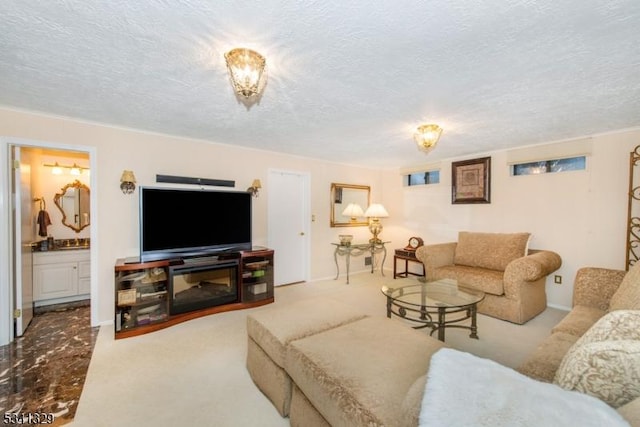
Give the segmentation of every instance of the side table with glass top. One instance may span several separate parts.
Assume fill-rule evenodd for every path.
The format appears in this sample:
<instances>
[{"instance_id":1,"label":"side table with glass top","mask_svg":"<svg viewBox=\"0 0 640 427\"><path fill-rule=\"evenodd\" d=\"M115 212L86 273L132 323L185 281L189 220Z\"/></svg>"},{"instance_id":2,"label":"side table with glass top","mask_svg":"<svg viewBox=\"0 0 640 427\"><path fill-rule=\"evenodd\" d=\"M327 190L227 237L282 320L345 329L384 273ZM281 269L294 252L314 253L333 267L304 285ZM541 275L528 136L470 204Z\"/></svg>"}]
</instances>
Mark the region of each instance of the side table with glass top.
<instances>
[{"instance_id":1,"label":"side table with glass top","mask_svg":"<svg viewBox=\"0 0 640 427\"><path fill-rule=\"evenodd\" d=\"M382 287L382 292L387 298L387 317L391 318L392 314L407 320L418 323L414 328L431 328L431 335L437 331L439 341L445 341L445 328L461 328L470 330L470 338L478 339L477 328L477 304L483 300L485 296L483 292L464 287L455 280L449 279L444 279L428 282L424 279L405 278L395 280L392 285ZM459 323L471 318L470 326Z\"/></svg>"},{"instance_id":2,"label":"side table with glass top","mask_svg":"<svg viewBox=\"0 0 640 427\"><path fill-rule=\"evenodd\" d=\"M334 259L336 266L337 273L334 280L337 280L339 276L339 271L338 256L345 256L346 272L346 283L349 284L350 262L351 256L358 256L367 253L371 255L371 273L375 272L376 260L376 254L382 253L383 256L380 265L380 273L384 276L383 266L387 255L385 244L391 242L376 242L378 243L368 242L370 243L357 244L349 243L351 244L331 243L336 247L334 251Z\"/></svg>"}]
</instances>

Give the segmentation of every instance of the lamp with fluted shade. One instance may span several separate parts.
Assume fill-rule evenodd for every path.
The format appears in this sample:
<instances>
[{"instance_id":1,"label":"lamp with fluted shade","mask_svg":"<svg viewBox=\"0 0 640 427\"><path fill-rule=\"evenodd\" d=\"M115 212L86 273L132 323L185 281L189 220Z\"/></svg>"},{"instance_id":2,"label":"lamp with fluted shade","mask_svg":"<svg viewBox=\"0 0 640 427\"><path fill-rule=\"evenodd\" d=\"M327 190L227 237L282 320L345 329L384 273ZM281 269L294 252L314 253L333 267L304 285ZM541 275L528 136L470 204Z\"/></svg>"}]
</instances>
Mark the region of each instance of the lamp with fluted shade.
<instances>
[{"instance_id":1,"label":"lamp with fluted shade","mask_svg":"<svg viewBox=\"0 0 640 427\"><path fill-rule=\"evenodd\" d=\"M356 222L358 217L360 217L364 216L364 213L361 207L356 203L349 203L347 207L342 211L342 215L350 218L350 222Z\"/></svg>"},{"instance_id":2,"label":"lamp with fluted shade","mask_svg":"<svg viewBox=\"0 0 640 427\"><path fill-rule=\"evenodd\" d=\"M383 227L379 219L385 217L390 216L382 204L371 204L367 209L364 214L364 216L369 218L369 231L373 234L373 238L369 242L373 244L378 244L383 242L377 237L382 231Z\"/></svg>"},{"instance_id":3,"label":"lamp with fluted shade","mask_svg":"<svg viewBox=\"0 0 640 427\"><path fill-rule=\"evenodd\" d=\"M442 132L442 128L435 124L426 124L418 127L416 132L414 135L414 139L417 144L419 149L425 152L431 151L436 145L440 137Z\"/></svg>"}]
</instances>

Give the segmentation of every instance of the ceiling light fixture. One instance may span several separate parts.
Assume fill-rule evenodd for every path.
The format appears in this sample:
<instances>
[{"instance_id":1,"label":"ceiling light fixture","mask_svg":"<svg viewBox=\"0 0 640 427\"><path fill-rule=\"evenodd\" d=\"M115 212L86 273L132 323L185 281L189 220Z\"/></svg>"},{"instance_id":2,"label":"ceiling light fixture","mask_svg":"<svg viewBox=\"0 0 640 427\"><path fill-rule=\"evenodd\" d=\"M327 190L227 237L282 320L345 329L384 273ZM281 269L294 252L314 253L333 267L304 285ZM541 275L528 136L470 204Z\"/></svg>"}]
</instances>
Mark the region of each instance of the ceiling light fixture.
<instances>
[{"instance_id":1,"label":"ceiling light fixture","mask_svg":"<svg viewBox=\"0 0 640 427\"><path fill-rule=\"evenodd\" d=\"M265 58L258 53L252 50L244 48L235 48L225 54L226 63L229 71L232 85L236 93L246 98L259 94L264 87L266 78L265 67L266 63Z\"/></svg>"},{"instance_id":2,"label":"ceiling light fixture","mask_svg":"<svg viewBox=\"0 0 640 427\"><path fill-rule=\"evenodd\" d=\"M417 144L419 149L423 151L428 152L432 150L436 145L440 137L442 132L442 128L435 124L426 124L418 127L416 132L414 135L414 139Z\"/></svg>"}]
</instances>

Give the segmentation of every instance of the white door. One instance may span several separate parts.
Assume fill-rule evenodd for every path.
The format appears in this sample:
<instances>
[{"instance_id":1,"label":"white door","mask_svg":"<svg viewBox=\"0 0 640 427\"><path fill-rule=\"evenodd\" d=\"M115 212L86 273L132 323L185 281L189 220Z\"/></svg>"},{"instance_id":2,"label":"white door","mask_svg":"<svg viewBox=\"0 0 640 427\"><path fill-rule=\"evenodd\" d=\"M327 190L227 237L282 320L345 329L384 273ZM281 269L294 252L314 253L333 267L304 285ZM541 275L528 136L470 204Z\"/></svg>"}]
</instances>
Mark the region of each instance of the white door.
<instances>
[{"instance_id":1,"label":"white door","mask_svg":"<svg viewBox=\"0 0 640 427\"><path fill-rule=\"evenodd\" d=\"M274 281L276 286L300 282L307 280L308 273L310 216L309 211L309 175L304 173L276 170L270 170L268 182L268 246L274 250L274 267L275 277Z\"/></svg>"},{"instance_id":2,"label":"white door","mask_svg":"<svg viewBox=\"0 0 640 427\"><path fill-rule=\"evenodd\" d=\"M33 287L31 242L33 237L33 209L34 203L31 194L31 180L30 159L28 151L20 150L20 147L14 147L14 165L19 165L14 171L14 190L15 194L14 201L14 239L15 267L14 287L15 297L14 316L16 320L16 336L22 336L33 317Z\"/></svg>"}]
</instances>

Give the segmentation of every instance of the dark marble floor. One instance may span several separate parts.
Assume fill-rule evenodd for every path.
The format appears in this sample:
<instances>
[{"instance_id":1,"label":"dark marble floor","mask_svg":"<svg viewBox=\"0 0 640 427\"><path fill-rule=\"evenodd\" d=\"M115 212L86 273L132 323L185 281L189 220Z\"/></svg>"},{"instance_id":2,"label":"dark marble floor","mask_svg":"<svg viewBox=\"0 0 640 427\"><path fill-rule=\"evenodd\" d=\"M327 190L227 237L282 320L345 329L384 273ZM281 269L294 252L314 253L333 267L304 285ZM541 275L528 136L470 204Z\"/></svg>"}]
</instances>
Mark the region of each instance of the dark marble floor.
<instances>
[{"instance_id":1,"label":"dark marble floor","mask_svg":"<svg viewBox=\"0 0 640 427\"><path fill-rule=\"evenodd\" d=\"M90 308L86 303L81 306L60 306L53 310L41 312L35 315L25 334L8 345L0 347L0 413L4 417L6 413L21 414L23 425L36 425L28 422L28 414L52 414L55 418L53 425L63 425L73 420L99 329L90 327Z\"/></svg>"}]
</instances>

